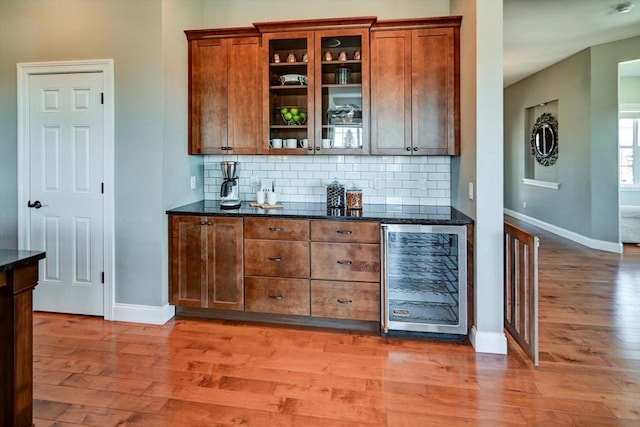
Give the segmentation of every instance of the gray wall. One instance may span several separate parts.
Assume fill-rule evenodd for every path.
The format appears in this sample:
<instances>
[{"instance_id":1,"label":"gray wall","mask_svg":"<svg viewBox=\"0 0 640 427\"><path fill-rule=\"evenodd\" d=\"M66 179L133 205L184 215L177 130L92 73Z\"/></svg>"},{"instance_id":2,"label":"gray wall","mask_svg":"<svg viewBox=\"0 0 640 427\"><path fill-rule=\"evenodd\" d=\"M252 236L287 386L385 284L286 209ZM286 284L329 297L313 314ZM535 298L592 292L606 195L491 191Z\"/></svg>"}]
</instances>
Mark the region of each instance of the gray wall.
<instances>
[{"instance_id":1,"label":"gray wall","mask_svg":"<svg viewBox=\"0 0 640 427\"><path fill-rule=\"evenodd\" d=\"M589 50L584 50L565 60L507 87L504 92L505 181L505 207L531 217L586 236L590 236L591 208L590 181L590 139L589 122L590 88L589 69L591 57ZM560 189L554 190L524 185L522 181L529 152L529 130L526 125L526 110L531 107L557 99L559 130L559 153L556 165ZM528 207L523 208L524 201Z\"/></svg>"},{"instance_id":2,"label":"gray wall","mask_svg":"<svg viewBox=\"0 0 640 427\"><path fill-rule=\"evenodd\" d=\"M184 30L197 27L201 24L203 7L201 0L162 0L163 81L164 94L163 103L164 108L163 127L163 160L162 164L163 176L163 210L200 200L204 197L203 163L204 156L188 156L188 48ZM168 217L161 211L163 224L160 232L163 237L162 258L162 270L163 276L161 293L162 303L168 303L168 234ZM190 190L190 176L195 176L197 180L196 189Z\"/></svg>"},{"instance_id":3,"label":"gray wall","mask_svg":"<svg viewBox=\"0 0 640 427\"><path fill-rule=\"evenodd\" d=\"M591 91L591 142L592 146L591 157L592 166L591 185L592 237L602 240L619 241L618 206L618 140L617 136L618 124L618 63L632 60L640 59L640 36L592 47L592 58L590 71L592 80Z\"/></svg>"},{"instance_id":4,"label":"gray wall","mask_svg":"<svg viewBox=\"0 0 640 427\"><path fill-rule=\"evenodd\" d=\"M640 36L592 47L514 84L505 89L505 207L520 213L593 239L619 243L618 205L617 113L618 105L618 63L640 58ZM558 99L559 142L558 179L561 186L558 191L526 186L521 183L524 161L524 140L528 130L524 128L524 109L552 99ZM527 208L523 209L522 202L527 202Z\"/></svg>"},{"instance_id":5,"label":"gray wall","mask_svg":"<svg viewBox=\"0 0 640 427\"><path fill-rule=\"evenodd\" d=\"M173 60L186 64L184 46L180 49L171 48L163 53L163 45L179 38L186 44L183 33L163 34L163 3L159 0L134 1L34 0L2 0L0 4L0 113L0 247L16 248L17 244L17 182L16 159L17 136L16 62L29 62L113 58L115 63L115 233L116 302L158 306L166 301L166 257L163 250L167 237L164 209L171 204L174 195L180 191L179 202L203 196L190 194L187 187L162 189L163 183L175 176L176 183L188 183L191 166L185 151L172 145L165 150L166 143L186 147L184 125L169 133L164 125L165 115L172 124L184 118L185 113L174 115L170 105L165 109L164 97L187 97L183 82L177 86L179 94L168 88L165 93L164 81L173 78L171 66L166 64ZM169 170L163 167L163 160L166 155L182 167Z\"/></svg>"}]
</instances>

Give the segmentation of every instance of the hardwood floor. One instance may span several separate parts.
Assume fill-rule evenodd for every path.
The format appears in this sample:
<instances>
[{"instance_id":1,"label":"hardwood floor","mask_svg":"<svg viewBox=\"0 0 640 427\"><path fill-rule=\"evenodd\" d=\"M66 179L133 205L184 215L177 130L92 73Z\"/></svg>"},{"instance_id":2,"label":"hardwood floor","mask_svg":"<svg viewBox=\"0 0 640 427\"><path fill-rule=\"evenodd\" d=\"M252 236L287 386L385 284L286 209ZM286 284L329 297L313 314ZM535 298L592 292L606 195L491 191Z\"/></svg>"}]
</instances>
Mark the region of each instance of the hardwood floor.
<instances>
[{"instance_id":1,"label":"hardwood floor","mask_svg":"<svg viewBox=\"0 0 640 427\"><path fill-rule=\"evenodd\" d=\"M627 246L623 256L591 250L537 229L540 239L540 366L535 368L509 340L509 356L477 354L467 345L428 341L385 339L373 334L206 320L173 320L162 326L109 322L90 317L36 313L34 337L34 417L36 426L198 426L223 425L292 426L347 426L370 425L410 426L499 425L584 426L640 425L640 246Z\"/></svg>"}]
</instances>

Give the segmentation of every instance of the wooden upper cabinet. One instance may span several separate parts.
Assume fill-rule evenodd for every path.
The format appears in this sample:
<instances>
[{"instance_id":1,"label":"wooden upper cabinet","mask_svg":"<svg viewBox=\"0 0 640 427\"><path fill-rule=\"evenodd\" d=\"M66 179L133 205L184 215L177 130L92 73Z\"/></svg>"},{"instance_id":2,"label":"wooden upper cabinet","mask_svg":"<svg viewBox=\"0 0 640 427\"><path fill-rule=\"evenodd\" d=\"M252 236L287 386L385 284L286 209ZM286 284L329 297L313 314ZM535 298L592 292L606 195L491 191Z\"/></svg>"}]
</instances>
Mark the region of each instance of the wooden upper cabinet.
<instances>
[{"instance_id":1,"label":"wooden upper cabinet","mask_svg":"<svg viewBox=\"0 0 640 427\"><path fill-rule=\"evenodd\" d=\"M372 154L411 155L460 155L459 129L460 115L459 96L459 28L462 17L445 17L404 21L382 21L374 24L371 37L372 74L371 78L372 128Z\"/></svg>"},{"instance_id":2,"label":"wooden upper cabinet","mask_svg":"<svg viewBox=\"0 0 640 427\"><path fill-rule=\"evenodd\" d=\"M454 30L450 28L412 30L412 53L411 57L412 83L412 133L413 149L416 154L443 155L454 155L459 154L459 112L456 116L456 100L459 95L457 73L455 69L455 61Z\"/></svg>"},{"instance_id":3,"label":"wooden upper cabinet","mask_svg":"<svg viewBox=\"0 0 640 427\"><path fill-rule=\"evenodd\" d=\"M370 67L369 30L376 17L349 18L253 23L262 34L263 46L264 128L264 152L270 154L341 154L360 155L369 153L369 101ZM335 106L356 105L350 115L336 118L337 114L329 115L329 108L336 112ZM297 120L283 117L281 113L284 106L305 113L305 118ZM296 140L295 146L270 146L269 141L275 139ZM347 77L343 80L336 80L340 68Z\"/></svg>"},{"instance_id":4,"label":"wooden upper cabinet","mask_svg":"<svg viewBox=\"0 0 640 427\"><path fill-rule=\"evenodd\" d=\"M262 129L262 114L261 110L262 104L261 80L259 63L260 55L260 37L247 37L228 40L229 75L228 82L228 154L256 154L260 152Z\"/></svg>"},{"instance_id":5,"label":"wooden upper cabinet","mask_svg":"<svg viewBox=\"0 0 640 427\"><path fill-rule=\"evenodd\" d=\"M233 37L222 31L186 30L189 43L189 154L258 154L261 137L262 114L261 109L261 84L259 64L260 40L258 36L239 36Z\"/></svg>"},{"instance_id":6,"label":"wooden upper cabinet","mask_svg":"<svg viewBox=\"0 0 640 427\"><path fill-rule=\"evenodd\" d=\"M411 154L411 130L411 31L383 31L372 33L371 42L371 54L372 58L371 73L371 137L372 143L371 154L397 155Z\"/></svg>"},{"instance_id":7,"label":"wooden upper cabinet","mask_svg":"<svg viewBox=\"0 0 640 427\"><path fill-rule=\"evenodd\" d=\"M253 23L253 27L186 31L189 42L189 154L267 154L290 155L316 154L435 155L460 155L459 30L462 18L458 16L442 17L379 21L375 17L341 18ZM279 139L277 146L269 143Z\"/></svg>"}]
</instances>

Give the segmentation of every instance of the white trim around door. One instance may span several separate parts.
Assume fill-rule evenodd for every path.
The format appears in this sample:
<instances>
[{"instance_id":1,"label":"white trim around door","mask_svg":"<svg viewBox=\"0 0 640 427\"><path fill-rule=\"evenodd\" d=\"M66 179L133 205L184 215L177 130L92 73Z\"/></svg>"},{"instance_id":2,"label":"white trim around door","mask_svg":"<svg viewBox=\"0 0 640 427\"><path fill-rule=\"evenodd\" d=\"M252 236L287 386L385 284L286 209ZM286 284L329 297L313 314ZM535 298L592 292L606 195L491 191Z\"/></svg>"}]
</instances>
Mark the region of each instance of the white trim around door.
<instances>
[{"instance_id":1,"label":"white trim around door","mask_svg":"<svg viewBox=\"0 0 640 427\"><path fill-rule=\"evenodd\" d=\"M104 231L103 251L104 255L104 320L114 320L115 292L115 251L114 244L115 238L114 197L114 148L115 116L114 97L115 87L114 62L111 58L98 60L63 61L57 62L17 63L17 113L18 121L17 125L18 191L18 245L20 249L30 250L29 212L27 206L29 195L30 160L29 145L29 76L39 74L48 74L98 72L102 73L104 78Z\"/></svg>"}]
</instances>

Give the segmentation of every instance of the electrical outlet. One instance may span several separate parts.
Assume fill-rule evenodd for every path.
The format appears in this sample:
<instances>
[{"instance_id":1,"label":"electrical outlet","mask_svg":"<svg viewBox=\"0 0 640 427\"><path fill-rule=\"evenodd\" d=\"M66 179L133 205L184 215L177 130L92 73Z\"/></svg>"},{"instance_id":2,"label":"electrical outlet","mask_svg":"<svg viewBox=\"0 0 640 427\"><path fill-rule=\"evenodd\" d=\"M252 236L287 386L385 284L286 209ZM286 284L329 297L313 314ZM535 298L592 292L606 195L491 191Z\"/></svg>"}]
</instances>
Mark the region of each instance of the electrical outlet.
<instances>
[{"instance_id":1,"label":"electrical outlet","mask_svg":"<svg viewBox=\"0 0 640 427\"><path fill-rule=\"evenodd\" d=\"M527 202L525 201L521 204L523 205L523 209L526 209L527 207Z\"/></svg>"},{"instance_id":2,"label":"electrical outlet","mask_svg":"<svg viewBox=\"0 0 640 427\"><path fill-rule=\"evenodd\" d=\"M197 189L196 188L196 176L191 176L190 179L190 186L191 190Z\"/></svg>"},{"instance_id":3,"label":"electrical outlet","mask_svg":"<svg viewBox=\"0 0 640 427\"><path fill-rule=\"evenodd\" d=\"M470 200L474 200L474 184L473 182L469 182L468 185L468 197Z\"/></svg>"}]
</instances>

